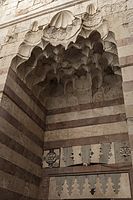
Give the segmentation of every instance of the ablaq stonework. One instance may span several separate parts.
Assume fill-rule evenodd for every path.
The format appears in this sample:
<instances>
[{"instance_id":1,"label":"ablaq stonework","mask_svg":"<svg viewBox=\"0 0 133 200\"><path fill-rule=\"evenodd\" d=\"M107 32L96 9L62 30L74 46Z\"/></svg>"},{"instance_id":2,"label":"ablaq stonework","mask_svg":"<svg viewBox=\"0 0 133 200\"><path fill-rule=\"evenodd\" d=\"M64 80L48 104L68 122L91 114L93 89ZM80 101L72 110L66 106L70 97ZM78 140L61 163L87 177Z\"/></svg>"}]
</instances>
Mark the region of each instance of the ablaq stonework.
<instances>
[{"instance_id":1,"label":"ablaq stonework","mask_svg":"<svg viewBox=\"0 0 133 200\"><path fill-rule=\"evenodd\" d=\"M16 0L0 0L0 137L1 141L0 148L0 200L70 200L101 199L112 200L116 199L123 200L129 200L133 199L133 81L133 0L127 0Z\"/></svg>"}]
</instances>

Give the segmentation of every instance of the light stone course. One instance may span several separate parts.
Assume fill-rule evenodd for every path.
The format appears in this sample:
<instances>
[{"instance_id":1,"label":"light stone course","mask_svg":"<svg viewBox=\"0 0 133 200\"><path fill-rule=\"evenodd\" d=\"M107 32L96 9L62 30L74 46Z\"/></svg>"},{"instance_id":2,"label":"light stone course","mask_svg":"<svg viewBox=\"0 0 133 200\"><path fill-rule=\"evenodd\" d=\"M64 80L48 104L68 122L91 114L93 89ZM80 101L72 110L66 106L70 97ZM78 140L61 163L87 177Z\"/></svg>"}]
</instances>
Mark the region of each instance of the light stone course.
<instances>
[{"instance_id":1,"label":"light stone course","mask_svg":"<svg viewBox=\"0 0 133 200\"><path fill-rule=\"evenodd\" d=\"M16 152L7 147L6 145L0 144L0 157L7 160L7 161L11 162L20 167L28 171L33 173L35 175L39 177L41 177L41 167L36 164L35 164L29 160L22 156Z\"/></svg>"},{"instance_id":2,"label":"light stone course","mask_svg":"<svg viewBox=\"0 0 133 200\"><path fill-rule=\"evenodd\" d=\"M123 82L130 81L132 81L133 79L133 66L128 66L124 68L122 68L122 74Z\"/></svg>"},{"instance_id":3,"label":"light stone course","mask_svg":"<svg viewBox=\"0 0 133 200\"><path fill-rule=\"evenodd\" d=\"M133 105L133 91L129 91L131 92L126 92L124 93L125 101L126 105Z\"/></svg>"},{"instance_id":4,"label":"light stone course","mask_svg":"<svg viewBox=\"0 0 133 200\"><path fill-rule=\"evenodd\" d=\"M48 141L67 140L68 139L81 138L97 136L107 135L127 132L127 123L125 122L116 122L118 123L113 123L98 125L89 126L83 127L71 128L58 130L48 131L45 132L44 140L45 142Z\"/></svg>"},{"instance_id":5,"label":"light stone course","mask_svg":"<svg viewBox=\"0 0 133 200\"><path fill-rule=\"evenodd\" d=\"M118 50L119 57L124 57L132 55L133 44L129 44L129 45L123 47L119 47Z\"/></svg>"},{"instance_id":6,"label":"light stone course","mask_svg":"<svg viewBox=\"0 0 133 200\"><path fill-rule=\"evenodd\" d=\"M124 105L120 105L118 106L114 106L99 108L86 110L84 111L72 112L63 114L59 114L50 116L47 116L46 121L47 124L60 122L64 121L68 121L81 119L97 117L112 115L123 113L125 112L125 110Z\"/></svg>"}]
</instances>

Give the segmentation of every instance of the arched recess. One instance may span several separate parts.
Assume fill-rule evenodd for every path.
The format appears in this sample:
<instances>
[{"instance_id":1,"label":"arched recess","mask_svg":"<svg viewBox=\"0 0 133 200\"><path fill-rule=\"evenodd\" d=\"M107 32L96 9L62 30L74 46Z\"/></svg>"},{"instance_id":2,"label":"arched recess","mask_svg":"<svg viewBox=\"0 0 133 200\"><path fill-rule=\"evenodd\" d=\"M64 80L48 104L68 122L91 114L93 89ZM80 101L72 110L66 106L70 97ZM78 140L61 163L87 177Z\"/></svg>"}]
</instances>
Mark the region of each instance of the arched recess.
<instances>
[{"instance_id":1,"label":"arched recess","mask_svg":"<svg viewBox=\"0 0 133 200\"><path fill-rule=\"evenodd\" d=\"M75 74L78 73L78 70L84 71L84 73L91 74L91 82L88 90L93 89L90 87L95 87L94 91L99 88L103 85L105 80L102 80L104 75L102 74L107 70L111 73L116 75L119 80L121 74L119 66L118 56L116 43L114 33L108 30L107 21L102 18L100 11L96 10L95 6L91 3L87 8L85 13L82 19L73 16L73 14L69 11L65 10L58 13L54 16L48 26L45 27L44 30L39 30L38 27L37 22L34 22L30 32L27 33L24 42L20 46L17 56L13 60L11 66L12 69L17 72L21 79L24 81L37 97L42 98L42 94L46 90L46 87L49 87L46 80L51 79L49 80L55 79L57 83L61 82L63 84L63 88L64 94L66 93L65 89L67 86L67 82L70 83L71 82L73 86L73 92L75 89ZM42 103L45 104L45 100L41 99ZM76 65L77 60L77 56L79 59ZM94 82L98 82L95 85Z\"/></svg>"},{"instance_id":2,"label":"arched recess","mask_svg":"<svg viewBox=\"0 0 133 200\"><path fill-rule=\"evenodd\" d=\"M79 35L75 43L73 41L69 43L67 49L62 45L53 46L52 44L48 43L44 50L37 46L32 50L30 58L28 60L17 66L16 70L18 75L33 92L35 96L39 98L42 104L46 106L47 102L45 101L53 96L58 96L57 91L60 90L60 96L65 95L70 92L76 96L76 91L78 96L79 95L87 91L88 91L88 102L93 102L93 98L99 98L95 96L99 89L99 95L106 100L109 98L107 94L110 89L117 87L119 88L117 92L114 90L113 98L122 96L121 85L121 74L119 66L117 50L113 32L108 32L107 36L104 40L101 38L101 34L97 31L92 31L89 36L90 37L85 38ZM85 86L82 86L81 80L85 78L84 82ZM100 91L104 87L104 92Z\"/></svg>"},{"instance_id":3,"label":"arched recess","mask_svg":"<svg viewBox=\"0 0 133 200\"><path fill-rule=\"evenodd\" d=\"M58 109L71 107L83 105L88 105L92 108L104 102L112 102L116 105L123 104L122 84L121 75L118 58L117 47L114 34L108 28L107 21L103 19L101 12L95 9L94 5L90 4L87 8L86 12L82 18L75 17L71 12L66 10L58 13L54 16L49 24L44 29L38 26L37 22L34 22L30 31L26 34L25 39L18 49L17 55L13 58L7 79L1 104L3 115L3 119L2 131L7 130L5 137L15 145L10 145L2 142L9 147L5 147L7 155L3 155L5 164L8 165L7 161L10 161L13 171L17 168L16 179L8 169L4 169L4 173L10 174L8 182L10 182L6 189L13 192L12 199L17 195L23 196L24 200L28 197L36 200L39 194L43 200L45 194L46 200L48 195L48 188L43 185L40 193L38 193L42 175L42 165L41 161L42 157L45 131L46 139L49 143L54 140L50 135L50 131L55 129L56 123L50 124L46 118L46 114L53 113ZM115 117L110 118L112 123L117 122L123 122L122 126L114 128L113 133L115 135L115 129L121 129L116 134L124 132L124 139L127 138L125 120L125 115L123 108L115 112L115 110L111 111ZM63 140L63 136L53 133L55 140ZM46 186L49 181L46 177L42 181ZM17 152L12 152L13 160L10 156L10 149ZM90 136L88 132L84 138ZM76 139L83 137L80 134ZM16 188L10 185L18 185ZM69 139L74 139L74 137L70 136ZM98 130L92 132L97 134ZM84 127L89 127L86 123ZM106 131L103 129L102 134ZM13 180L17 182L13 184ZM62 125L58 124L59 128ZM16 134L14 137L13 132ZM67 134L65 139L67 140Z\"/></svg>"}]
</instances>

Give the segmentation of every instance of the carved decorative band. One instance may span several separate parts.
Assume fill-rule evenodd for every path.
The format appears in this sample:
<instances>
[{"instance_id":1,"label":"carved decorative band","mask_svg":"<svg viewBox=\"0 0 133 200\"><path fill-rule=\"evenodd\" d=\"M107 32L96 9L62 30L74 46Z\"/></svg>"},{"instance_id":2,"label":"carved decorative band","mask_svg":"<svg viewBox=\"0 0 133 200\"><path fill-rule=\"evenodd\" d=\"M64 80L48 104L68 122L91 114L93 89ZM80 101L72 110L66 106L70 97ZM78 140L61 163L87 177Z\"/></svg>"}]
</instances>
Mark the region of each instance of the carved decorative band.
<instances>
[{"instance_id":1,"label":"carved decorative band","mask_svg":"<svg viewBox=\"0 0 133 200\"><path fill-rule=\"evenodd\" d=\"M44 147L45 150L52 149L62 148L71 146L88 145L102 143L106 143L120 141L124 141L129 140L129 138L128 133L121 133L119 134L107 135L97 136L89 137L74 139L69 139L64 141L64 140L55 141L45 142Z\"/></svg>"},{"instance_id":2,"label":"carved decorative band","mask_svg":"<svg viewBox=\"0 0 133 200\"><path fill-rule=\"evenodd\" d=\"M26 158L30 160L34 163L40 166L41 166L42 162L42 161L41 157L36 156L35 154L30 151L20 144L18 143L14 140L13 140L6 135L1 131L0 132L0 139L1 143L7 146L13 150L20 154Z\"/></svg>"},{"instance_id":3,"label":"carved decorative band","mask_svg":"<svg viewBox=\"0 0 133 200\"><path fill-rule=\"evenodd\" d=\"M97 199L102 199L106 198L110 199L125 198L131 198L129 175L126 171L126 173L110 173L106 174L98 174L88 175L88 174L80 176L79 175L73 176L68 175L68 176L55 177L51 177L50 179L49 194L49 200L58 200L60 196L61 198L62 199L76 199L78 195L78 199Z\"/></svg>"},{"instance_id":4,"label":"carved decorative band","mask_svg":"<svg viewBox=\"0 0 133 200\"><path fill-rule=\"evenodd\" d=\"M47 115L51 115L65 113L77 111L81 111L89 109L93 109L98 108L111 106L120 105L124 104L124 102L123 98L118 98L120 99L116 99L105 101L92 103L84 104L79 104L81 105L67 107L55 109L49 110L47 111Z\"/></svg>"},{"instance_id":5,"label":"carved decorative band","mask_svg":"<svg viewBox=\"0 0 133 200\"><path fill-rule=\"evenodd\" d=\"M4 172L17 177L29 183L31 183L37 186L39 186L40 182L40 177L37 176L23 169L8 161L2 158L0 158L0 170L4 171Z\"/></svg>"},{"instance_id":6,"label":"carved decorative band","mask_svg":"<svg viewBox=\"0 0 133 200\"><path fill-rule=\"evenodd\" d=\"M41 110L43 110L44 113L46 113L46 109L40 102L33 94L31 90L25 85L23 81L21 81L15 72L10 68L9 72L9 76L22 88L27 95L29 95L30 99L31 97L32 99L38 106Z\"/></svg>"},{"instance_id":7,"label":"carved decorative band","mask_svg":"<svg viewBox=\"0 0 133 200\"><path fill-rule=\"evenodd\" d=\"M120 114L107 116L97 117L92 118L84 119L77 120L67 121L51 124L46 125L46 130L49 131L63 129L72 128L79 127L88 126L102 124L112 123L117 122L124 121L126 120L126 116L125 113Z\"/></svg>"},{"instance_id":8,"label":"carved decorative band","mask_svg":"<svg viewBox=\"0 0 133 200\"><path fill-rule=\"evenodd\" d=\"M42 121L32 110L32 109L27 106L24 101L17 96L11 88L6 85L4 89L4 92L8 97L9 98L21 109L33 120L34 120L34 122L38 124L44 131L45 129L45 122Z\"/></svg>"},{"instance_id":9,"label":"carved decorative band","mask_svg":"<svg viewBox=\"0 0 133 200\"><path fill-rule=\"evenodd\" d=\"M43 145L43 141L38 138L35 134L30 131L21 123L11 115L9 114L11 113L9 113L1 107L0 108L0 116L6 120L13 126L25 135L39 146L42 147Z\"/></svg>"},{"instance_id":10,"label":"carved decorative band","mask_svg":"<svg viewBox=\"0 0 133 200\"><path fill-rule=\"evenodd\" d=\"M43 159L43 168L54 168L76 166L80 165L85 166L97 164L104 164L102 165L109 164L107 165L114 164L121 164L126 165L131 163L131 150L128 139L126 140L121 141L119 137L119 140L112 142L109 141L105 142L99 142L98 140L97 144L90 144L85 145L85 144L74 146L63 147L54 149L44 150Z\"/></svg>"},{"instance_id":11,"label":"carved decorative band","mask_svg":"<svg viewBox=\"0 0 133 200\"><path fill-rule=\"evenodd\" d=\"M29 197L27 197L21 194L11 191L9 191L9 190L4 188L0 188L1 199L6 200L4 199L17 200L19 199L28 200L26 199L31 200L37 200L37 199Z\"/></svg>"}]
</instances>

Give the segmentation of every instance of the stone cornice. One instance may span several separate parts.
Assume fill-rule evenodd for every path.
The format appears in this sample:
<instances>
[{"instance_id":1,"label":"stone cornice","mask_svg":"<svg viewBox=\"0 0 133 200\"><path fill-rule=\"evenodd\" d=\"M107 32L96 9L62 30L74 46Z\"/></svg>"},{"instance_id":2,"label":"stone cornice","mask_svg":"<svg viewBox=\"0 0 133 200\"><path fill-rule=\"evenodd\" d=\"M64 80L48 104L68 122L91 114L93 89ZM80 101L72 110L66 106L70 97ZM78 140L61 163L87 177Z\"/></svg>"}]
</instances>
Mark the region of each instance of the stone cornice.
<instances>
[{"instance_id":1,"label":"stone cornice","mask_svg":"<svg viewBox=\"0 0 133 200\"><path fill-rule=\"evenodd\" d=\"M38 16L46 15L50 13L59 11L63 9L70 8L68 7L74 6L81 3L88 2L88 0L77 0L75 1L71 1L57 6L45 9L40 10L33 13L29 13L22 16L17 17L14 19L7 21L3 22L5 23L0 24L0 29L8 27L14 25L18 23L20 23L24 21L29 20L33 18L40 17Z\"/></svg>"}]
</instances>

